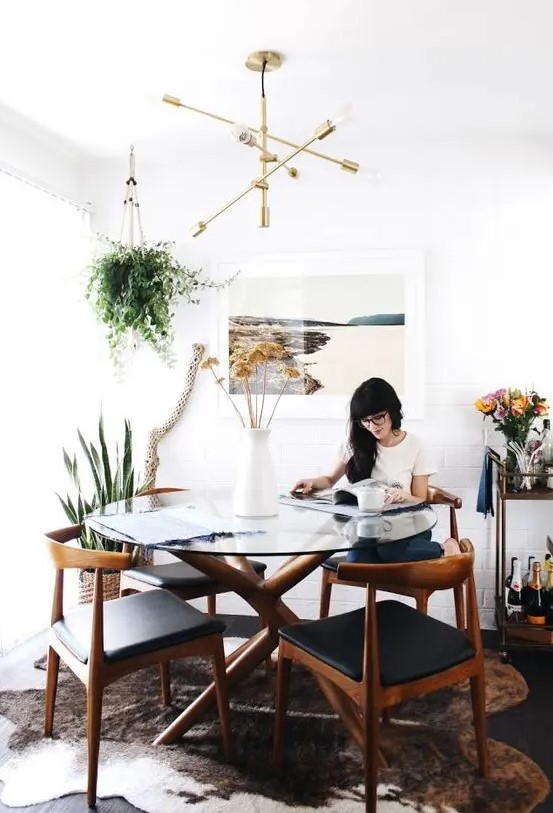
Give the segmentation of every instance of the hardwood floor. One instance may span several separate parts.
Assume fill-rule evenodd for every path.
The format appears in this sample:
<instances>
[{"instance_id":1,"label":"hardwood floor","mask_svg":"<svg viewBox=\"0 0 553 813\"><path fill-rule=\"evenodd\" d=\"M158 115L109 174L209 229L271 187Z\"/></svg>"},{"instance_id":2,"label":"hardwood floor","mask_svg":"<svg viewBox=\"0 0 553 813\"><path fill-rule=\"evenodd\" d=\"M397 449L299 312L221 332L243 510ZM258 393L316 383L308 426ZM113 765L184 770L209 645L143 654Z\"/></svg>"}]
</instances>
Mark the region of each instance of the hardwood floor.
<instances>
[{"instance_id":1,"label":"hardwood floor","mask_svg":"<svg viewBox=\"0 0 553 813\"><path fill-rule=\"evenodd\" d=\"M523 674L530 688L529 698L521 705L489 719L488 736L508 743L526 753L539 764L549 777L553 777L553 717L550 713L550 688L553 683L553 659L548 652L535 653L517 653L513 658L513 665ZM0 691L6 686L12 686L16 674L19 682L24 678L28 685L43 685L44 674L38 674L32 665L34 660L45 652L45 636L38 636L0 659ZM75 794L38 805L14 808L5 806L0 801L0 813L84 813L88 810L85 794ZM257 618L238 616L222 616L227 624L227 634L232 637L249 636L258 630ZM141 813L123 798L99 799L97 806L98 813ZM553 813L553 799L551 795L546 801L535 809L532 813ZM486 646L493 648L495 644L495 633L486 631L483 636Z\"/></svg>"}]
</instances>

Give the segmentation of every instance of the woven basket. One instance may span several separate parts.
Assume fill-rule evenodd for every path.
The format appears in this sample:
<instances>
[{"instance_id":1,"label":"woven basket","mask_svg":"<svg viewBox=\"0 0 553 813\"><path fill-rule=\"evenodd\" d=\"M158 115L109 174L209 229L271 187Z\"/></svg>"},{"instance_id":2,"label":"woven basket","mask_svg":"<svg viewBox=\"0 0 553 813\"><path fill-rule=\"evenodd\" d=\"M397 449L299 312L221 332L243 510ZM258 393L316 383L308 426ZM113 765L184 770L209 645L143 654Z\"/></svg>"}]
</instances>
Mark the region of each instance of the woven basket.
<instances>
[{"instance_id":1,"label":"woven basket","mask_svg":"<svg viewBox=\"0 0 553 813\"><path fill-rule=\"evenodd\" d=\"M78 604L90 604L93 600L95 572L79 570L78 587ZM103 573L103 593L105 601L119 598L120 584L120 572L113 573Z\"/></svg>"}]
</instances>

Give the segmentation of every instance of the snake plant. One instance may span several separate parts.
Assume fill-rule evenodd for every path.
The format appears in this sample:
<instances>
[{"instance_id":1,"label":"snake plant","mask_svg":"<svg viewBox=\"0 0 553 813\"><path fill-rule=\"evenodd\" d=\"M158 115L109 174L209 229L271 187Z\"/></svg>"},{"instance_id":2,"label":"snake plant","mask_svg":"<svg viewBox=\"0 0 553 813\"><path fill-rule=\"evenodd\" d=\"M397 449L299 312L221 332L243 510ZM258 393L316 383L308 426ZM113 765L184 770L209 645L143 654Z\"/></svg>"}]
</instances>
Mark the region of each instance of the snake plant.
<instances>
[{"instance_id":1,"label":"snake plant","mask_svg":"<svg viewBox=\"0 0 553 813\"><path fill-rule=\"evenodd\" d=\"M84 520L91 512L109 503L131 498L140 494L147 490L150 484L146 482L141 482L133 467L132 430L129 420L124 420L124 435L122 449L116 443L114 452L110 453L106 442L103 415L99 417L97 445L93 441L87 442L78 428L77 432L83 459L79 461L76 453L69 454L64 447L63 454L65 466L73 488L73 494L67 494L65 498L56 493L70 523L81 525L80 545L85 548L109 551L121 551L121 544L108 540L85 527ZM88 487L83 486L80 465L84 461L87 467Z\"/></svg>"}]
</instances>

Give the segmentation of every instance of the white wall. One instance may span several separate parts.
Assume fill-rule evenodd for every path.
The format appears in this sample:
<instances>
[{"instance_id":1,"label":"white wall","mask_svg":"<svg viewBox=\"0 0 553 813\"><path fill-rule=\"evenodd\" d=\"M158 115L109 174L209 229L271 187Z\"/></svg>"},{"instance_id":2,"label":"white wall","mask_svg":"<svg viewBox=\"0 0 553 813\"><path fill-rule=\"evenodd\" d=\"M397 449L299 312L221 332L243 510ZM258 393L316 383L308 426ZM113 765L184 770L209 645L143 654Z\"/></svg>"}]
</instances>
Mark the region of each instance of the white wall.
<instances>
[{"instance_id":1,"label":"white wall","mask_svg":"<svg viewBox=\"0 0 553 813\"><path fill-rule=\"evenodd\" d=\"M41 186L78 203L85 203L81 196L83 189L81 170L83 155L73 146L34 124L15 112L0 105L0 167L10 169Z\"/></svg>"},{"instance_id":2,"label":"white wall","mask_svg":"<svg viewBox=\"0 0 553 813\"><path fill-rule=\"evenodd\" d=\"M82 219L79 210L58 200L61 195L78 202L83 187L79 176L81 155L37 128L31 132L23 120L0 111L0 165L56 194L54 198L2 173L0 177L1 202L0 251L2 270L3 313L0 325L0 345L2 349L2 399L0 403L3 431L1 490L10 503L3 517L4 548L0 570L0 653L47 625L50 612L53 572L42 544L42 533L63 520L53 489L66 486L60 482L64 472L61 451L66 426L70 426L72 443L75 436L72 395L77 392L81 380L79 350L66 339L80 330L74 291L76 255L81 246L78 233ZM58 483L52 483L54 470L61 472ZM13 579L14 572L24 574L24 588L22 578ZM58 235L52 224L60 226Z\"/></svg>"},{"instance_id":3,"label":"white wall","mask_svg":"<svg viewBox=\"0 0 553 813\"><path fill-rule=\"evenodd\" d=\"M267 230L256 229L258 199L252 194L218 219L194 242L188 241L188 227L217 209L254 177L254 159L249 152L186 155L167 151L148 157L137 151L137 170L143 221L147 239L175 239L181 260L210 269L217 261L261 253L335 250L417 248L426 252L426 338L425 419L405 425L432 444L440 467L433 481L458 493L465 503L459 517L461 533L471 539L477 547L477 580L484 626L493 626L493 523L475 512L476 491L481 469L484 436L482 419L472 405L478 395L501 386L532 386L553 401L553 373L551 362L549 277L553 259L550 224L553 211L553 153L546 142L522 138L510 141L489 138L488 142L395 142L364 144L361 156L348 149L348 157L363 159L380 170L380 181L346 175L331 165L306 157L297 162L303 176L295 183L277 174L270 191L272 226ZM210 344L217 296L207 293L199 306L179 307L176 319L178 364L172 372L162 368L147 350L136 354L123 384L105 380L102 399L110 414L129 414L140 438L170 414L182 387L193 340ZM158 484L232 483L235 423L216 414L214 385L201 373L184 419L161 444ZM341 420L275 420L272 443L280 484L288 485L299 476L320 473L332 460L344 428ZM96 229L119 237L126 156L117 161L90 164L83 197L93 201L97 212ZM509 506L509 540L514 552L543 554L548 505ZM302 617L316 615L319 585L318 573L292 591L294 606ZM361 601L360 590L335 589L334 609ZM247 612L240 600L226 595L218 601L222 610ZM431 612L450 619L451 609L433 597ZM445 535L445 516L438 533Z\"/></svg>"}]
</instances>

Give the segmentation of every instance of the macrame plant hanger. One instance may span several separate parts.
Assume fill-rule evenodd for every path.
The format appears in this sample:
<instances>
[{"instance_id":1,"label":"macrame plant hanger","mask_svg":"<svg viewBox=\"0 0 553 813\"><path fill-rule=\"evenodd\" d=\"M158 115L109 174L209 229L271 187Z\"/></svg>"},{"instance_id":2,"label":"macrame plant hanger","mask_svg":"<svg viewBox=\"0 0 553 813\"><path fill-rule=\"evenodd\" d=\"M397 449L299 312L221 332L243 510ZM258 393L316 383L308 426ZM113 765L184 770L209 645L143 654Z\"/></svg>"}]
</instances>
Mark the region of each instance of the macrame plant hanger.
<instances>
[{"instance_id":1,"label":"macrame plant hanger","mask_svg":"<svg viewBox=\"0 0 553 813\"><path fill-rule=\"evenodd\" d=\"M131 144L129 158L129 176L126 182L126 190L124 202L124 207L120 238L121 243L127 242L128 247L133 248L135 244L135 235L137 229L140 245L144 244L144 237L141 220L140 207L138 197L138 187L135 175L135 163L134 146Z\"/></svg>"},{"instance_id":2,"label":"macrame plant hanger","mask_svg":"<svg viewBox=\"0 0 553 813\"><path fill-rule=\"evenodd\" d=\"M188 403L196 378L197 371L205 349L203 344L195 342L192 346L192 353L186 375L183 389L174 408L165 422L159 426L152 429L149 434L147 446L144 476L150 487L154 488L159 464L158 447L160 441L176 424L180 419ZM134 146L131 144L129 159L129 176L126 182L126 190L120 238L122 244L126 238L126 243L130 248L134 248L136 232L138 232L140 245L144 245L144 235L142 227L137 182L135 175L135 165ZM156 494L150 498L153 502L152 507L158 507L156 501ZM145 562L151 563L152 556L146 556ZM136 338L133 342L135 350L137 343Z\"/></svg>"}]
</instances>

